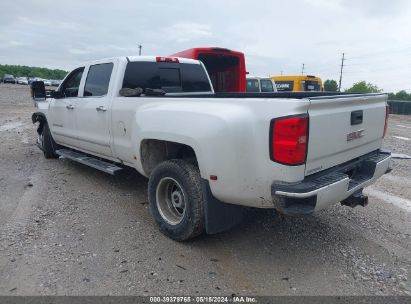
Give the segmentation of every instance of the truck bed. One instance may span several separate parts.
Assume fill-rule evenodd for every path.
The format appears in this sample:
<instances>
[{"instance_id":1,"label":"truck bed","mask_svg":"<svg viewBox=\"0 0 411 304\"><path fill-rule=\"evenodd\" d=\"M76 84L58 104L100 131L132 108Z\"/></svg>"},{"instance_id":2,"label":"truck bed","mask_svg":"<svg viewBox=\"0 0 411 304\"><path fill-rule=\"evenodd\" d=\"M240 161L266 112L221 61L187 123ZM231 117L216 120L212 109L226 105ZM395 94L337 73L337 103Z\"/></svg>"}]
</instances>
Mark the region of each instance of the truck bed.
<instances>
[{"instance_id":1,"label":"truck bed","mask_svg":"<svg viewBox=\"0 0 411 304\"><path fill-rule=\"evenodd\" d=\"M230 93L207 93L203 94L175 93L170 93L161 97L188 98L288 98L298 99L311 98L320 99L323 97L329 99L334 97L338 98L342 96L345 97L349 96L352 97L373 96L386 95L383 93L356 93L334 92L289 92L257 93L239 93L234 92ZM145 96L148 97L160 97L158 96Z\"/></svg>"}]
</instances>

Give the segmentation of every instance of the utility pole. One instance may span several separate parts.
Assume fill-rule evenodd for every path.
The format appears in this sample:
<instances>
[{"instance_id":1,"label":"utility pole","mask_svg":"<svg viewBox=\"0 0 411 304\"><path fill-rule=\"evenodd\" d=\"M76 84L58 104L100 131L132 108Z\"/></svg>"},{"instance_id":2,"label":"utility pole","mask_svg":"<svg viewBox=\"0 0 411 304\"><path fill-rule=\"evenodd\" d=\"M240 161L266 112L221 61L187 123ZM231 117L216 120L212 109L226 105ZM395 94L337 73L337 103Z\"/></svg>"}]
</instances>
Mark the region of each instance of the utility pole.
<instances>
[{"instance_id":1,"label":"utility pole","mask_svg":"<svg viewBox=\"0 0 411 304\"><path fill-rule=\"evenodd\" d=\"M280 73L281 77L283 74L283 70L281 70Z\"/></svg>"},{"instance_id":2,"label":"utility pole","mask_svg":"<svg viewBox=\"0 0 411 304\"><path fill-rule=\"evenodd\" d=\"M304 71L305 65L303 62L302 66L302 70L301 75L304 75Z\"/></svg>"},{"instance_id":3,"label":"utility pole","mask_svg":"<svg viewBox=\"0 0 411 304\"><path fill-rule=\"evenodd\" d=\"M139 44L138 46L139 50L139 56L141 56L142 45Z\"/></svg>"},{"instance_id":4,"label":"utility pole","mask_svg":"<svg viewBox=\"0 0 411 304\"><path fill-rule=\"evenodd\" d=\"M338 91L341 92L341 90L342 77L344 62L345 58L345 54L343 53L342 52L342 57L341 66L340 75L339 84Z\"/></svg>"}]
</instances>

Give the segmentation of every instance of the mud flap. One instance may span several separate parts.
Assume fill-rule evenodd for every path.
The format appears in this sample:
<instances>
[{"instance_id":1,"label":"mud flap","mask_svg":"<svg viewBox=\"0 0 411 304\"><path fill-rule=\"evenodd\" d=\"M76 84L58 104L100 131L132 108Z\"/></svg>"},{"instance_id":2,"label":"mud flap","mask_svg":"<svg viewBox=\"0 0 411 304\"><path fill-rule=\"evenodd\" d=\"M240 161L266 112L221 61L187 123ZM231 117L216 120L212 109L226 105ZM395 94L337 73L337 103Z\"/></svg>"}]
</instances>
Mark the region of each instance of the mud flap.
<instances>
[{"instance_id":1,"label":"mud flap","mask_svg":"<svg viewBox=\"0 0 411 304\"><path fill-rule=\"evenodd\" d=\"M203 193L205 200L204 213L205 211L205 218L206 234L214 234L222 232L227 230L237 225L244 219L246 208L238 205L228 204L222 202L217 199L212 195L208 180L202 179L202 185Z\"/></svg>"}]
</instances>

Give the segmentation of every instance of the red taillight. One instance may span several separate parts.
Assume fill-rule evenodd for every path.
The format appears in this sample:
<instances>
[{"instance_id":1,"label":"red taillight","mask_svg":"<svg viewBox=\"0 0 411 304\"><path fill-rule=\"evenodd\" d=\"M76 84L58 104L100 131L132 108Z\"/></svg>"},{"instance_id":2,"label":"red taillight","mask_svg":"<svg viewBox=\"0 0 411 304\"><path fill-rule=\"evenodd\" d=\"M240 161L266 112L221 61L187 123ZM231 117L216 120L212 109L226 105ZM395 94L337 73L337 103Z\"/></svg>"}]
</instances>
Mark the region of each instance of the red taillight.
<instances>
[{"instance_id":1,"label":"red taillight","mask_svg":"<svg viewBox=\"0 0 411 304\"><path fill-rule=\"evenodd\" d=\"M156 62L170 62L179 63L179 62L178 58L174 57L156 57Z\"/></svg>"},{"instance_id":2,"label":"red taillight","mask_svg":"<svg viewBox=\"0 0 411 304\"><path fill-rule=\"evenodd\" d=\"M383 137L385 137L385 136L387 132L388 125L389 115L389 106L387 103L386 107L385 122Z\"/></svg>"},{"instance_id":3,"label":"red taillight","mask_svg":"<svg viewBox=\"0 0 411 304\"><path fill-rule=\"evenodd\" d=\"M270 147L271 147L270 156L273 161L289 165L300 165L305 163L307 153L308 131L308 115L301 115L297 116L293 116L276 119L271 122Z\"/></svg>"}]
</instances>

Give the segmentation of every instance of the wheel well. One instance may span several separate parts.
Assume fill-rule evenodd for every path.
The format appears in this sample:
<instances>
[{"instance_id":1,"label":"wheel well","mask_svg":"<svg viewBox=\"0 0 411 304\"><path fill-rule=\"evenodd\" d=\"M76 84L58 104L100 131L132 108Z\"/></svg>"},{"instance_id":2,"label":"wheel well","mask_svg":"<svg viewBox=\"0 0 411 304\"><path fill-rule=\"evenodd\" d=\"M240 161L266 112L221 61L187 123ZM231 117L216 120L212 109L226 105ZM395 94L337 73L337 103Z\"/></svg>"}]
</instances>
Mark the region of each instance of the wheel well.
<instances>
[{"instance_id":1,"label":"wheel well","mask_svg":"<svg viewBox=\"0 0 411 304\"><path fill-rule=\"evenodd\" d=\"M194 163L197 165L197 159L194 150L189 146L184 144L173 142L161 140L150 139L146 139L141 142L140 151L141 159L144 172L149 176L154 168L160 163L166 160L173 159L184 159Z\"/></svg>"}]
</instances>

